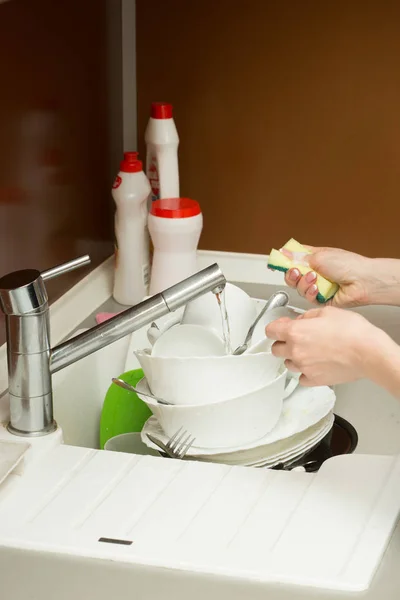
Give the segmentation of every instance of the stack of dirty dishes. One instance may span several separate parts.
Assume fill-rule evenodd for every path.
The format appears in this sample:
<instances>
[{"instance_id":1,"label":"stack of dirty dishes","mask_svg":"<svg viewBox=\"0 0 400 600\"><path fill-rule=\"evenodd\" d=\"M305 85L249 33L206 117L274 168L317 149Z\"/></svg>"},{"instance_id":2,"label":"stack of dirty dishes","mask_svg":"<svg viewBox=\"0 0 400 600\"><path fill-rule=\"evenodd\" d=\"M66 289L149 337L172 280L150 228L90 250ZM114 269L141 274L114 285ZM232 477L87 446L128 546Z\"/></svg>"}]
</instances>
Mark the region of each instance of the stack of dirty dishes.
<instances>
[{"instance_id":1,"label":"stack of dirty dishes","mask_svg":"<svg viewBox=\"0 0 400 600\"><path fill-rule=\"evenodd\" d=\"M240 355L233 355L231 351L242 344L250 327L265 302L254 300L238 287L227 283L225 297L217 298L211 293L188 304L179 319L173 318L162 326L154 324L147 333L152 348L134 351L146 377L137 386L140 398L147 404L153 414L142 431L142 439L149 446L154 447L147 434L166 442L181 428L196 438L188 455L200 460L244 464L243 451L253 449L250 462L260 463L269 457L269 448L265 448L269 435L276 455L276 441L290 438L290 455L295 451L296 441L293 437L302 432L301 447L308 441L305 430L316 425L315 419L320 416L319 405L323 406L321 420L333 409L334 393L325 387L331 394L327 403L326 392L323 399L314 401L315 409L312 420L301 418L304 411L304 390L298 389L298 375L288 372L282 360L271 353L272 342L265 337L265 324L281 316L296 316L292 309L286 307L267 312L256 328L247 351ZM161 403L145 395L150 393L166 403ZM263 448L261 457L253 448ZM295 402L299 392L301 402Z\"/></svg>"}]
</instances>

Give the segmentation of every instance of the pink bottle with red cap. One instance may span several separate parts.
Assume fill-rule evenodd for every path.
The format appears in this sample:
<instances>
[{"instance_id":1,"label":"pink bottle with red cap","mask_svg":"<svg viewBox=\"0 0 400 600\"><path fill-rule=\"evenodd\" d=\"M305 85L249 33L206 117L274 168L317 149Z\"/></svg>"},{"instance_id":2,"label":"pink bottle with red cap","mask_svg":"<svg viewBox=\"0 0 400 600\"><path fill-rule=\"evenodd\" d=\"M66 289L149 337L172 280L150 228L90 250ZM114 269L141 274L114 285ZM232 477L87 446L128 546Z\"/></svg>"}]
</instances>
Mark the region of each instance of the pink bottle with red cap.
<instances>
[{"instance_id":1,"label":"pink bottle with red cap","mask_svg":"<svg viewBox=\"0 0 400 600\"><path fill-rule=\"evenodd\" d=\"M113 296L118 303L125 305L133 305L139 302L147 295L149 276L149 240L147 224L148 212L147 204L151 193L151 187L142 167L142 163L138 158L138 152L125 152L123 160L120 165L120 170L113 184L112 195L116 205L115 222L115 236L116 240L115 257L115 272Z\"/></svg>"},{"instance_id":2,"label":"pink bottle with red cap","mask_svg":"<svg viewBox=\"0 0 400 600\"><path fill-rule=\"evenodd\" d=\"M152 201L161 198L174 198L179 197L179 178L178 155L179 138L175 124L172 115L173 108L171 104L159 102L154 102L151 107L151 116L148 123L145 134L145 138L147 150L146 165L146 172L152 188Z\"/></svg>"},{"instance_id":3,"label":"pink bottle with red cap","mask_svg":"<svg viewBox=\"0 0 400 600\"><path fill-rule=\"evenodd\" d=\"M153 201L148 219L148 227L154 249L149 295L158 293L197 272L197 248L202 229L203 219L199 203L187 198L170 198Z\"/></svg>"}]
</instances>

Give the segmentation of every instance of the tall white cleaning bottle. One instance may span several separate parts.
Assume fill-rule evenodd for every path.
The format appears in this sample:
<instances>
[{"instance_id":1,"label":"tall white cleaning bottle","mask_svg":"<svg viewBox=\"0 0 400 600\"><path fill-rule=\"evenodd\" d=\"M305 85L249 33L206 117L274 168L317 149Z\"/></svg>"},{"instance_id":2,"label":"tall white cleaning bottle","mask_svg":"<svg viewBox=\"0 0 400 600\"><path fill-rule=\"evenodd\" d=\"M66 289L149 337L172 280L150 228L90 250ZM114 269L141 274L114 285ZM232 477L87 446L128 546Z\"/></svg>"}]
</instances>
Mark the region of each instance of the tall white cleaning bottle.
<instances>
[{"instance_id":1,"label":"tall white cleaning bottle","mask_svg":"<svg viewBox=\"0 0 400 600\"><path fill-rule=\"evenodd\" d=\"M178 155L179 138L172 114L173 108L171 104L159 102L153 102L151 108L151 115L145 133L145 140L147 149L146 164L146 173L151 185L153 201L160 198L175 198L179 197L179 178Z\"/></svg>"},{"instance_id":2,"label":"tall white cleaning bottle","mask_svg":"<svg viewBox=\"0 0 400 600\"><path fill-rule=\"evenodd\" d=\"M191 199L185 198L167 198L153 201L148 219L148 226L154 250L150 286L150 295L158 293L197 272L197 248L203 225L203 218L199 203Z\"/></svg>"},{"instance_id":3,"label":"tall white cleaning bottle","mask_svg":"<svg viewBox=\"0 0 400 600\"><path fill-rule=\"evenodd\" d=\"M124 158L120 164L120 170L114 181L112 189L112 195L116 205L115 220L115 236L116 240L115 253L115 272L113 296L118 303L125 305L133 305L140 301L147 295L149 278L149 240L147 224L148 212L148 202L151 192L151 187L142 167L142 163L138 158L138 152L124 152Z\"/></svg>"}]
</instances>

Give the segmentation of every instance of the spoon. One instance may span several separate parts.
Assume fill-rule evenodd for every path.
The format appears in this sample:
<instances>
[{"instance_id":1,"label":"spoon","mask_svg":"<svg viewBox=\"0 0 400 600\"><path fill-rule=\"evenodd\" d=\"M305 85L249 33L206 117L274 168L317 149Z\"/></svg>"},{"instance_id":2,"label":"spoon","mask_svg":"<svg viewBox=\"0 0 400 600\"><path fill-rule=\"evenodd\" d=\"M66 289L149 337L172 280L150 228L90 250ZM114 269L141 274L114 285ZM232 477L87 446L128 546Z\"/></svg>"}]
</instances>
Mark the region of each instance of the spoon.
<instances>
[{"instance_id":1,"label":"spoon","mask_svg":"<svg viewBox=\"0 0 400 600\"><path fill-rule=\"evenodd\" d=\"M286 306L289 300L289 297L285 291L279 291L271 296L264 306L255 320L249 329L243 344L239 346L234 350L233 355L240 355L244 353L247 349L250 342L255 329L258 323L263 316L267 310L272 310L277 308Z\"/></svg>"},{"instance_id":2,"label":"spoon","mask_svg":"<svg viewBox=\"0 0 400 600\"><path fill-rule=\"evenodd\" d=\"M156 401L158 403L164 405L171 405L173 404L169 402L159 398L149 393L144 392L141 390L139 390L133 386L119 378L112 378L112 382L122 388L131 392L135 392L136 393L152 399Z\"/></svg>"}]
</instances>

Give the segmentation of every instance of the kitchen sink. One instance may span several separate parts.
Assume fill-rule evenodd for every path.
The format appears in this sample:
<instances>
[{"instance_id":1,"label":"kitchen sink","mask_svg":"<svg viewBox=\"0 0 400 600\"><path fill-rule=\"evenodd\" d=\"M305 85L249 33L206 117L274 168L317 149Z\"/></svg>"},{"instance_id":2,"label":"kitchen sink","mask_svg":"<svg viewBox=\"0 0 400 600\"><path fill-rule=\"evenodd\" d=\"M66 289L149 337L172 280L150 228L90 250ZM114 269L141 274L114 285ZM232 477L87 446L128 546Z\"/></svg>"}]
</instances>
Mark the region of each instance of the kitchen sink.
<instances>
[{"instance_id":1,"label":"kitchen sink","mask_svg":"<svg viewBox=\"0 0 400 600\"><path fill-rule=\"evenodd\" d=\"M152 600L159 597L165 600L199 600L207 596L213 600L260 600L267 596L273 600L288 600L295 597L299 600L343 600L354 598L352 594L286 585L251 583L221 576L212 576L107 560L42 551L39 544L33 548L19 549L0 545L1 584L2 596L15 600L67 600L84 598L106 600L110 598ZM131 336L128 336L53 375L54 407L55 417L63 433L63 440L66 445L91 449L99 449L99 423L103 402L112 377L120 375L125 369L125 360ZM383 390L367 381L358 382L336 387L337 400L335 412L352 423L359 435L358 454L400 454L400 403ZM63 317L61 308L54 328L56 343L95 324L95 313L105 311L116 311L119 307L110 300L111 262L107 269L107 282L94 292L86 289L86 305L91 309L77 318L69 318L69 331L59 325ZM366 600L376 600L381 597L390 600L397 598L400 581L398 558L400 554L400 532L398 527L370 588L362 597ZM249 274L240 281L223 261L227 259L213 255L212 261L221 259L221 267L229 280L239 285L253 297L266 299L283 285L275 278L254 275L255 258L250 266L249 257L242 255L231 259L242 261L243 267L239 273ZM400 344L400 308L368 307L359 311L385 330ZM134 334L139 348L148 346L147 327ZM294 292L290 291L290 303L304 309L307 305ZM265 258L257 257L260 264L265 269ZM81 299L73 310L80 311Z\"/></svg>"},{"instance_id":2,"label":"kitchen sink","mask_svg":"<svg viewBox=\"0 0 400 600\"><path fill-rule=\"evenodd\" d=\"M124 370L130 335L77 362L55 374L53 380L55 418L63 431L63 436L65 444L94 448L99 448L99 426L101 410L105 395L111 383L111 378L119 376ZM358 432L359 440L356 452L363 453L395 454L400 452L400 403L384 390L366 380L362 380L357 382L334 387L337 398L335 412L352 423ZM366 307L357 310L372 322L386 331L400 345L400 307ZM266 299L283 287L280 285L257 283L235 282L254 298ZM145 327L134 333L138 348L149 347ZM289 290L290 303L300 308L306 308L310 306L292 290ZM96 312L122 310L113 300L108 300ZM83 322L85 326L95 325L95 312ZM139 368L139 365L132 356L132 368ZM81 332L85 328L79 328L74 334Z\"/></svg>"}]
</instances>

